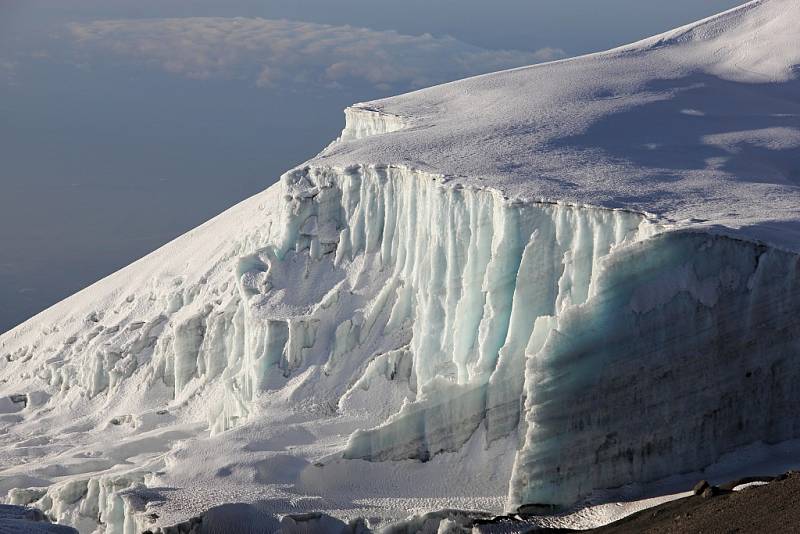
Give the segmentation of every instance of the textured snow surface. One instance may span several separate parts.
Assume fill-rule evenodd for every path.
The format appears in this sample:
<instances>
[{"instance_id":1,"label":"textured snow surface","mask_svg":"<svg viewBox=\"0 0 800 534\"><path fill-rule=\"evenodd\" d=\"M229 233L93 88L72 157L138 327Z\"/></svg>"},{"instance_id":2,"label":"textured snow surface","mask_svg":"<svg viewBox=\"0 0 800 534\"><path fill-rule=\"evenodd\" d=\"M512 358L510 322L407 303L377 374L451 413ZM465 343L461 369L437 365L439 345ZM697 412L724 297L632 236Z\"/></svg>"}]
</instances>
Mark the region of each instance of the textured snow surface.
<instances>
[{"instance_id":1,"label":"textured snow surface","mask_svg":"<svg viewBox=\"0 0 800 534\"><path fill-rule=\"evenodd\" d=\"M205 516L209 526L253 516L288 531L381 528L400 520L399 533L421 522L446 530L466 520L462 509L498 513L531 503L564 505L570 514L541 524L581 527L600 525L687 488L697 478L764 474L755 466L779 457L791 467L800 433L800 275L797 180L800 172L800 87L795 77L799 56L800 1L771 0L752 3L702 22L610 52L479 77L347 109L343 135L312 160L286 173L278 184L0 336L0 493L12 505L30 505L83 532L131 533Z\"/></svg>"},{"instance_id":2,"label":"textured snow surface","mask_svg":"<svg viewBox=\"0 0 800 534\"><path fill-rule=\"evenodd\" d=\"M795 0L755 1L715 17L611 51L471 78L353 107L349 117L363 107L372 115L396 116L386 124L405 123L409 128L387 135L332 145L316 159L330 165L365 161L407 165L440 173L456 182L494 188L511 197L555 200L649 212L676 226L703 227L755 238L795 250L800 249L800 193L800 81L797 74L800 63L800 3Z\"/></svg>"}]
</instances>

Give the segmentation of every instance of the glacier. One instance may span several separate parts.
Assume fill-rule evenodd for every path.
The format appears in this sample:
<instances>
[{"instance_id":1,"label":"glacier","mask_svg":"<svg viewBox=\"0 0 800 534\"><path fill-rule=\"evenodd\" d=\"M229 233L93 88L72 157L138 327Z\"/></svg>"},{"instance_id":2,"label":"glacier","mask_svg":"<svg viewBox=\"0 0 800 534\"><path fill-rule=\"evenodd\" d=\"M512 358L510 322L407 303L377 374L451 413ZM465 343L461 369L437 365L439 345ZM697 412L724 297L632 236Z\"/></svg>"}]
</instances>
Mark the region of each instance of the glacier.
<instances>
[{"instance_id":1,"label":"glacier","mask_svg":"<svg viewBox=\"0 0 800 534\"><path fill-rule=\"evenodd\" d=\"M615 491L645 494L672 476L697 472L759 444L776 447L800 438L799 354L800 350L800 98L798 32L800 5L794 0L757 0L717 16L611 51L463 80L346 109L343 133L317 156L284 174L278 183L147 256L0 336L0 492L11 505L36 507L53 520L89 532L130 534L175 524L240 505L282 526L316 520L375 529L435 510L480 509L496 513L534 503L570 508Z\"/></svg>"}]
</instances>

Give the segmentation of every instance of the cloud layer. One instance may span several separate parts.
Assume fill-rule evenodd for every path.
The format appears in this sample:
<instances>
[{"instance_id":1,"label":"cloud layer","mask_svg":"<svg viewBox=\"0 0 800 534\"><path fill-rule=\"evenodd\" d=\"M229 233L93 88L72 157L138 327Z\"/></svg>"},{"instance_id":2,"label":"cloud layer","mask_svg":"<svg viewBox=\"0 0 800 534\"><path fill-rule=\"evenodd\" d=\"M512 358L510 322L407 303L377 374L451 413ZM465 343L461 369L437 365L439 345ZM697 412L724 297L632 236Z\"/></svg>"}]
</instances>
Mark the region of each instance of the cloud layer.
<instances>
[{"instance_id":1,"label":"cloud layer","mask_svg":"<svg viewBox=\"0 0 800 534\"><path fill-rule=\"evenodd\" d=\"M451 37L435 37L428 34L417 36L345 26L335 26L291 21L254 18L178 18L180 19L111 20L70 24L69 33L85 51L92 53L103 52L145 62L182 76L201 79L222 78L251 80L262 87L296 85L349 86L366 83L382 88L401 86L415 88L487 72L561 58L565 55L561 49L547 48L534 52L488 50L467 44Z\"/></svg>"},{"instance_id":2,"label":"cloud layer","mask_svg":"<svg viewBox=\"0 0 800 534\"><path fill-rule=\"evenodd\" d=\"M0 57L0 83L10 84L14 84L16 80L16 73L17 63L14 61Z\"/></svg>"}]
</instances>

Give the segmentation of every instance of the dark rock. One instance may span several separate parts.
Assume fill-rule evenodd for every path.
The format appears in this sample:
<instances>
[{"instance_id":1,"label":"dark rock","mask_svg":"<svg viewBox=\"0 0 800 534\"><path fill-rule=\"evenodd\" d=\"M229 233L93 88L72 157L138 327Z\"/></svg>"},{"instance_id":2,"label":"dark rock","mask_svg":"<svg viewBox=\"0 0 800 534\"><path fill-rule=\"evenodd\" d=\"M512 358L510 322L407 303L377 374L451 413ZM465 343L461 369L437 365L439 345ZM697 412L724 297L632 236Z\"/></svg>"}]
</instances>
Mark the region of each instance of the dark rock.
<instances>
[{"instance_id":1,"label":"dark rock","mask_svg":"<svg viewBox=\"0 0 800 534\"><path fill-rule=\"evenodd\" d=\"M701 495L705 499L711 498L716 496L720 494L720 489L715 486L707 486L703 491Z\"/></svg>"},{"instance_id":2,"label":"dark rock","mask_svg":"<svg viewBox=\"0 0 800 534\"><path fill-rule=\"evenodd\" d=\"M693 492L695 495L699 495L703 493L706 489L710 487L709 483L705 480L700 480L702 481L697 482L693 488Z\"/></svg>"},{"instance_id":3,"label":"dark rock","mask_svg":"<svg viewBox=\"0 0 800 534\"><path fill-rule=\"evenodd\" d=\"M558 512L558 506L553 504L535 503L528 503L530 504L525 504L518 507L517 512L520 516L541 515L551 515Z\"/></svg>"},{"instance_id":4,"label":"dark rock","mask_svg":"<svg viewBox=\"0 0 800 534\"><path fill-rule=\"evenodd\" d=\"M486 518L479 518L474 521L474 525L490 525L502 523L507 522L517 522L521 520L515 515L500 515Z\"/></svg>"},{"instance_id":5,"label":"dark rock","mask_svg":"<svg viewBox=\"0 0 800 534\"><path fill-rule=\"evenodd\" d=\"M23 404L24 407L27 407L28 400L28 396L25 394L13 394L9 396L9 398L12 403L19 404Z\"/></svg>"}]
</instances>

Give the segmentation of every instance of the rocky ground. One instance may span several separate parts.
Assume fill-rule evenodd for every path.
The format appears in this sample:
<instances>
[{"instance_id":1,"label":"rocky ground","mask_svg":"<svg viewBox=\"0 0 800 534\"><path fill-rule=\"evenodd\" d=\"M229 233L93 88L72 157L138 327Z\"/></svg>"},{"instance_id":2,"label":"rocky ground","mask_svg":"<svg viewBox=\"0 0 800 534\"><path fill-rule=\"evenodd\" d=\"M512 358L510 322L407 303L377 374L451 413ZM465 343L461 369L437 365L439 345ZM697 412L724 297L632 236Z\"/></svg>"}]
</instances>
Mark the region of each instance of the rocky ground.
<instances>
[{"instance_id":1,"label":"rocky ground","mask_svg":"<svg viewBox=\"0 0 800 534\"><path fill-rule=\"evenodd\" d=\"M800 472L791 472L763 485L751 486L739 491L730 490L746 480L735 481L717 488L705 486L699 482L694 495L639 512L616 522L591 531L598 534L669 533L698 533L707 534L800 532Z\"/></svg>"}]
</instances>

